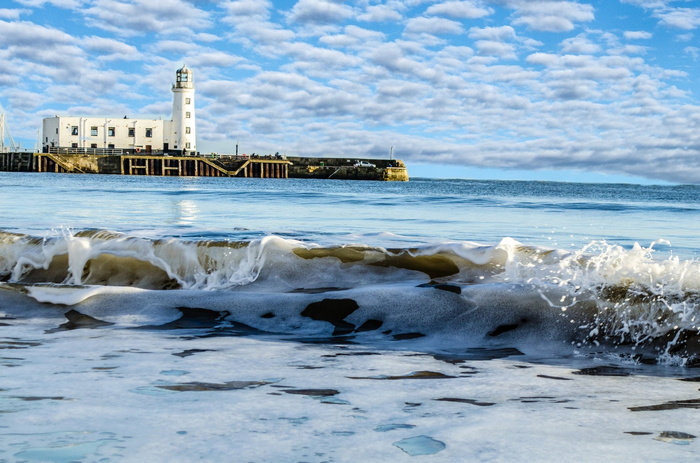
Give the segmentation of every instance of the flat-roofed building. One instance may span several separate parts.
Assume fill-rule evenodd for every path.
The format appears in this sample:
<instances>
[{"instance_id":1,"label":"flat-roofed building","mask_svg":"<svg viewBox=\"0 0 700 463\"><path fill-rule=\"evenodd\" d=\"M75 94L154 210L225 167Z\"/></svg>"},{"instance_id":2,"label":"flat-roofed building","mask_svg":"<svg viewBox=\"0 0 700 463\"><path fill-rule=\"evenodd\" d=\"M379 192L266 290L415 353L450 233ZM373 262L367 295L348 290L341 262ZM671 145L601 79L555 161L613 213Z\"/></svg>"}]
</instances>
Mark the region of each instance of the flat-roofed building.
<instances>
[{"instance_id":1,"label":"flat-roofed building","mask_svg":"<svg viewBox=\"0 0 700 463\"><path fill-rule=\"evenodd\" d=\"M195 93L193 74L191 70L184 66L176 72L176 82L172 85L173 97L173 111L171 120L151 119L133 119L126 117L101 117L57 116L43 119L42 152L76 152L111 154L119 154L124 152L147 153L170 152L186 154L197 152L196 140Z\"/></svg>"}]
</instances>

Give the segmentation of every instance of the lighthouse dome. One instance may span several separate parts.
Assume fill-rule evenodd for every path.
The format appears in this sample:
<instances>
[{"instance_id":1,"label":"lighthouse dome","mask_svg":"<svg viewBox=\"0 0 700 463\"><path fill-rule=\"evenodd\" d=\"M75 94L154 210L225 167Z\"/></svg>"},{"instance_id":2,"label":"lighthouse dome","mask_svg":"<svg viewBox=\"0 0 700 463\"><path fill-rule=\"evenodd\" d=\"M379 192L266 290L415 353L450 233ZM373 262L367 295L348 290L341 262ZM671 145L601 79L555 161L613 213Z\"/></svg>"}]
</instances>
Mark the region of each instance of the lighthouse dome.
<instances>
[{"instance_id":1,"label":"lighthouse dome","mask_svg":"<svg viewBox=\"0 0 700 463\"><path fill-rule=\"evenodd\" d=\"M192 87L193 81L193 73L186 65L182 65L184 66L176 71L176 87L183 88Z\"/></svg>"}]
</instances>

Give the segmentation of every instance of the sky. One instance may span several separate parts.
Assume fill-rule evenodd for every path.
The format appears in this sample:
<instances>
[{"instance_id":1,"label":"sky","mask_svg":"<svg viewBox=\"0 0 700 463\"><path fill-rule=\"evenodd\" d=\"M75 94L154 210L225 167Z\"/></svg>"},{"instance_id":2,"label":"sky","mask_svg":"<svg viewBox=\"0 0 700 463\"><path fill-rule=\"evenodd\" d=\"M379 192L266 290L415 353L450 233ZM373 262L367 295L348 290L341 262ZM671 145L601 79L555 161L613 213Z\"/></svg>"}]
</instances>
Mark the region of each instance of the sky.
<instances>
[{"instance_id":1,"label":"sky","mask_svg":"<svg viewBox=\"0 0 700 463\"><path fill-rule=\"evenodd\" d=\"M184 64L193 70L196 87L198 149L202 152L234 153L236 144L246 153L357 158L397 158L406 161L410 176L655 183L700 183L700 1L696 0L357 0L3 0L0 9L0 106L15 142L30 150L36 146L42 118L57 116L121 116L171 119L174 72Z\"/></svg>"}]
</instances>

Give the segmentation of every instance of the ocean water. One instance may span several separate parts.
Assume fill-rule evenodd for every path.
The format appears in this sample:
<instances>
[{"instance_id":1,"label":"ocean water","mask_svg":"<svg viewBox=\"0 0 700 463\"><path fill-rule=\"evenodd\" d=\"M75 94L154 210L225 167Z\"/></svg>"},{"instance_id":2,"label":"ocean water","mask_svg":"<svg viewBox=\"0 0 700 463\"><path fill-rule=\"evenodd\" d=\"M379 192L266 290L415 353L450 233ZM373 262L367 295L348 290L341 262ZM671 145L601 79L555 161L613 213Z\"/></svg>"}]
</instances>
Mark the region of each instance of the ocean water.
<instances>
[{"instance_id":1,"label":"ocean water","mask_svg":"<svg viewBox=\"0 0 700 463\"><path fill-rule=\"evenodd\" d=\"M700 187L417 179L403 183L321 180L182 178L0 173L0 461L222 461L261 462L402 461L601 461L694 461L698 460L700 356Z\"/></svg>"}]
</instances>

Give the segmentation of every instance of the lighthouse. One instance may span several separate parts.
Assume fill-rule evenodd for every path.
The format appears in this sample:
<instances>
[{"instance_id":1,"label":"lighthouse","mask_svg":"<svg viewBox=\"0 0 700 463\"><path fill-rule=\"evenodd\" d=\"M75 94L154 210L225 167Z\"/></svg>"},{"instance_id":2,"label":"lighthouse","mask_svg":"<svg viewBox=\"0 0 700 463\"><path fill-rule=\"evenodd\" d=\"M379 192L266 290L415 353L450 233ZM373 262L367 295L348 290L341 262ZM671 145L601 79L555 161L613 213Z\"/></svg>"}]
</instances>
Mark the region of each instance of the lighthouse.
<instances>
[{"instance_id":1,"label":"lighthouse","mask_svg":"<svg viewBox=\"0 0 700 463\"><path fill-rule=\"evenodd\" d=\"M192 71L184 66L176 71L176 82L172 85L173 99L172 126L172 148L184 152L197 152L196 144L195 91L193 75Z\"/></svg>"}]
</instances>

